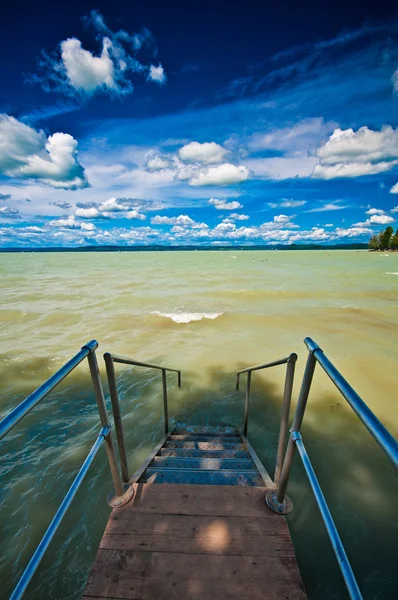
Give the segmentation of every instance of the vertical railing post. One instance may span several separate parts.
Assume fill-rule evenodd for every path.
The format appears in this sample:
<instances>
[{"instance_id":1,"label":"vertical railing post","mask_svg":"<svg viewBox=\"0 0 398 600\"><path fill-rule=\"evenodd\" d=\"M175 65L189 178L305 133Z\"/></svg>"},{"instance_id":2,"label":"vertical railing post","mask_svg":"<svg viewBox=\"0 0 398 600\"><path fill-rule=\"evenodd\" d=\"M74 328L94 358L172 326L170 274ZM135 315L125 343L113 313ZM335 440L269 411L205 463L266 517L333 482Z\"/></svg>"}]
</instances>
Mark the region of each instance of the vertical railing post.
<instances>
[{"instance_id":1,"label":"vertical railing post","mask_svg":"<svg viewBox=\"0 0 398 600\"><path fill-rule=\"evenodd\" d=\"M246 394L245 404L244 417L244 429L243 427L244 434L247 438L248 424L249 400L250 396L251 378L252 372L250 371L247 372Z\"/></svg>"},{"instance_id":2,"label":"vertical railing post","mask_svg":"<svg viewBox=\"0 0 398 600\"><path fill-rule=\"evenodd\" d=\"M105 353L103 357L105 362L109 388L116 435L118 445L123 482L127 484L129 480L127 459L124 438L122 419L118 394L117 387L114 365L111 353Z\"/></svg>"},{"instance_id":3,"label":"vertical railing post","mask_svg":"<svg viewBox=\"0 0 398 600\"><path fill-rule=\"evenodd\" d=\"M277 453L274 479L274 483L278 484L280 478L286 444L286 440L288 429L288 423L290 411L292 392L294 378L295 366L298 357L296 353L291 353L288 359L286 372L282 408Z\"/></svg>"},{"instance_id":4,"label":"vertical railing post","mask_svg":"<svg viewBox=\"0 0 398 600\"><path fill-rule=\"evenodd\" d=\"M87 356L94 390L102 427L110 427L106 407L105 400L99 373L98 364L95 352L94 350ZM105 439L107 455L115 490L116 497L121 497L124 493L124 489L120 477L115 452L112 437L110 429Z\"/></svg>"},{"instance_id":5,"label":"vertical railing post","mask_svg":"<svg viewBox=\"0 0 398 600\"><path fill-rule=\"evenodd\" d=\"M293 509L293 505L291 501L286 495L286 491L289 479L293 459L296 447L291 435L290 436L280 478L278 482L277 490L269 490L266 495L266 502L271 509L280 514L288 514ZM292 431L299 431L301 427L308 398L311 385L316 364L316 359L311 351L308 356L298 401L292 427Z\"/></svg>"},{"instance_id":6,"label":"vertical railing post","mask_svg":"<svg viewBox=\"0 0 398 600\"><path fill-rule=\"evenodd\" d=\"M162 368L162 378L163 392L164 414L164 418L165 434L167 435L169 431L168 422L168 411L167 390L167 381L166 370Z\"/></svg>"}]
</instances>

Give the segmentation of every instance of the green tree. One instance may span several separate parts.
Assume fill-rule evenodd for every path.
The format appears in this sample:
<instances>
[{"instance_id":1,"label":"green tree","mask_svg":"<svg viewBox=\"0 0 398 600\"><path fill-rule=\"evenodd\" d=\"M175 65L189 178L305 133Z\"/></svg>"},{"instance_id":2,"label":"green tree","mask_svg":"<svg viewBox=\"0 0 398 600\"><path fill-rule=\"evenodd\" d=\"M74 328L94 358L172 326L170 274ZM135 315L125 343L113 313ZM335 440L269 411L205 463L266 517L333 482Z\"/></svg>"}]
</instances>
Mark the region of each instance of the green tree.
<instances>
[{"instance_id":1,"label":"green tree","mask_svg":"<svg viewBox=\"0 0 398 600\"><path fill-rule=\"evenodd\" d=\"M390 243L390 248L393 250L398 250L398 227L395 233L391 238Z\"/></svg>"},{"instance_id":2,"label":"green tree","mask_svg":"<svg viewBox=\"0 0 398 600\"><path fill-rule=\"evenodd\" d=\"M386 250L389 248L391 239L393 234L393 228L389 225L385 230L380 233L380 249L382 250Z\"/></svg>"},{"instance_id":3,"label":"green tree","mask_svg":"<svg viewBox=\"0 0 398 600\"><path fill-rule=\"evenodd\" d=\"M379 236L376 234L370 238L369 245L369 249L372 250L378 250L380 249L380 245Z\"/></svg>"}]
</instances>

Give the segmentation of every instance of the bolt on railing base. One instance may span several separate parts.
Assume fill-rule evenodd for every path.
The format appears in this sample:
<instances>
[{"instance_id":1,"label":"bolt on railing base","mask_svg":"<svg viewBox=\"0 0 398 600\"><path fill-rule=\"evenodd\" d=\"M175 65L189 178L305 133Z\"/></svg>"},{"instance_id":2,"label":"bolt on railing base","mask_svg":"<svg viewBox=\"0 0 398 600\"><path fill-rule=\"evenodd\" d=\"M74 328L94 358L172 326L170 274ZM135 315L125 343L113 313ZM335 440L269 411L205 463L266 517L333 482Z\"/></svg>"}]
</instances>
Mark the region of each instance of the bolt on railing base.
<instances>
[{"instance_id":1,"label":"bolt on railing base","mask_svg":"<svg viewBox=\"0 0 398 600\"><path fill-rule=\"evenodd\" d=\"M277 490L268 490L265 496L265 501L269 508L278 514L285 515L291 513L293 509L293 502L286 494L283 502L279 502L277 498Z\"/></svg>"},{"instance_id":2,"label":"bolt on railing base","mask_svg":"<svg viewBox=\"0 0 398 600\"><path fill-rule=\"evenodd\" d=\"M121 496L116 496L114 490L108 494L107 501L110 506L114 508L123 506L129 502L133 498L135 491L133 485L123 484L124 494Z\"/></svg>"}]
</instances>

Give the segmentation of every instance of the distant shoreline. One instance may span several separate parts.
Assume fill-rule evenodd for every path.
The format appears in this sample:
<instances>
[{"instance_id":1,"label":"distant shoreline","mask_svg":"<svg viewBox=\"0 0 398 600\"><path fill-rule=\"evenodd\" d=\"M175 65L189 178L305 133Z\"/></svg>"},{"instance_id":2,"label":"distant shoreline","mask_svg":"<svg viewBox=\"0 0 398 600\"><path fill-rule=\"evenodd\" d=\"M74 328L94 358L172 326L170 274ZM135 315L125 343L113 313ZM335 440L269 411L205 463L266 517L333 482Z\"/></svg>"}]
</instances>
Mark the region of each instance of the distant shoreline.
<instances>
[{"instance_id":1,"label":"distant shoreline","mask_svg":"<svg viewBox=\"0 0 398 600\"><path fill-rule=\"evenodd\" d=\"M170 251L243 251L260 251L313 250L368 250L368 244L362 243L354 244L320 245L315 244L263 246L258 245L244 246L154 246L101 246L67 247L23 248L14 247L6 248L0 248L0 253L16 253L71 252L150 252L157 251L161 252Z\"/></svg>"}]
</instances>

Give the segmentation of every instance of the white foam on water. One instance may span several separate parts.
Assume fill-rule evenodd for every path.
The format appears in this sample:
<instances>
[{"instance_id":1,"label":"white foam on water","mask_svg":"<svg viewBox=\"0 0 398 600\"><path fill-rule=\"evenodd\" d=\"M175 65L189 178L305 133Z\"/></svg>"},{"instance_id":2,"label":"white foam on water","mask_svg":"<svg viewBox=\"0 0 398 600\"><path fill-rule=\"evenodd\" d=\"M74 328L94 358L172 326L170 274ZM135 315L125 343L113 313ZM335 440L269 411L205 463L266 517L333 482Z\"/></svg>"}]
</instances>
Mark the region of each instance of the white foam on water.
<instances>
[{"instance_id":1,"label":"white foam on water","mask_svg":"<svg viewBox=\"0 0 398 600\"><path fill-rule=\"evenodd\" d=\"M393 275L398 275L398 272L386 272L386 274Z\"/></svg>"},{"instance_id":2,"label":"white foam on water","mask_svg":"<svg viewBox=\"0 0 398 600\"><path fill-rule=\"evenodd\" d=\"M150 314L171 319L172 320L177 323L188 323L194 321L199 321L205 319L209 319L213 320L221 316L224 313L206 313L184 312L179 312L163 313L159 311L154 311Z\"/></svg>"}]
</instances>

